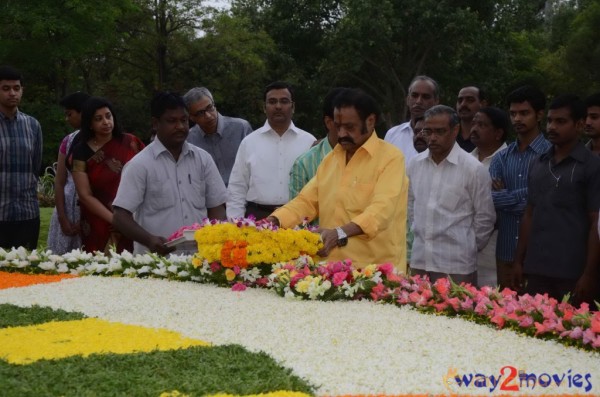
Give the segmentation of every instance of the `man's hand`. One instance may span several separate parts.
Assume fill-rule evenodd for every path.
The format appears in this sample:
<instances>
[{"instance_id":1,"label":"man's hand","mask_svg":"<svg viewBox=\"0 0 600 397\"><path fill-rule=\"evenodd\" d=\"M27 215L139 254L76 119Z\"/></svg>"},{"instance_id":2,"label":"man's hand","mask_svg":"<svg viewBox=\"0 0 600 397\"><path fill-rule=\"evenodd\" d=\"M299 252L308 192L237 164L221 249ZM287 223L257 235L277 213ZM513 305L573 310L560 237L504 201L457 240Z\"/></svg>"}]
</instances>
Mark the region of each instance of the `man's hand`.
<instances>
[{"instance_id":1,"label":"man's hand","mask_svg":"<svg viewBox=\"0 0 600 397\"><path fill-rule=\"evenodd\" d=\"M165 245L166 241L165 237L157 236L151 236L149 240L148 239L148 244L145 244L151 252L154 252L160 255L165 256L169 253L174 251L176 247L168 247Z\"/></svg>"},{"instance_id":2,"label":"man's hand","mask_svg":"<svg viewBox=\"0 0 600 397\"><path fill-rule=\"evenodd\" d=\"M338 235L336 229L319 229L323 243L323 248L318 251L317 254L322 257L327 257L332 249L338 246Z\"/></svg>"},{"instance_id":3,"label":"man's hand","mask_svg":"<svg viewBox=\"0 0 600 397\"><path fill-rule=\"evenodd\" d=\"M492 189L493 191L497 191L505 189L505 186L502 180L500 179L493 179L492 182Z\"/></svg>"},{"instance_id":4,"label":"man's hand","mask_svg":"<svg viewBox=\"0 0 600 397\"><path fill-rule=\"evenodd\" d=\"M516 259L512 267L512 276L511 278L512 282L509 288L520 293L522 292L524 286L523 283L524 279L523 278L523 266L521 262Z\"/></svg>"},{"instance_id":5,"label":"man's hand","mask_svg":"<svg viewBox=\"0 0 600 397\"><path fill-rule=\"evenodd\" d=\"M595 280L597 279L597 274L588 274L584 272L577 282L574 290L573 297L574 299L573 304L578 305L583 302L592 302L596 292Z\"/></svg>"}]
</instances>

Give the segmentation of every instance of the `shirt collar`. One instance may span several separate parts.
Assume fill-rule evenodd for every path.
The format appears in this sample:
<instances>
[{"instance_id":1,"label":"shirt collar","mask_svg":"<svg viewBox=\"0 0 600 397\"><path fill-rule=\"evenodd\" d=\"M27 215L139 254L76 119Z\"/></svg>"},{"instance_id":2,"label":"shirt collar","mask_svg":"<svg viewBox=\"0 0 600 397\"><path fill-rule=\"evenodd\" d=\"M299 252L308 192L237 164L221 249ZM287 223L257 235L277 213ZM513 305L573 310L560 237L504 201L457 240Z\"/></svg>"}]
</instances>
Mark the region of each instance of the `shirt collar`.
<instances>
[{"instance_id":1,"label":"shirt collar","mask_svg":"<svg viewBox=\"0 0 600 397\"><path fill-rule=\"evenodd\" d=\"M544 145L545 147L545 142L546 140L542 133L540 132L538 136L528 145L528 148L531 148L534 152L538 154L542 154L545 150ZM518 140L517 140L510 145L508 149L510 151L514 151L518 150Z\"/></svg>"},{"instance_id":2,"label":"shirt collar","mask_svg":"<svg viewBox=\"0 0 600 397\"><path fill-rule=\"evenodd\" d=\"M162 153L167 152L169 156L173 157L168 150L157 137L156 137L152 143L147 148L151 148L154 158L157 159ZM194 153L190 149L189 143L185 140L182 147L182 151L180 157L188 155L190 153Z\"/></svg>"},{"instance_id":3,"label":"shirt collar","mask_svg":"<svg viewBox=\"0 0 600 397\"><path fill-rule=\"evenodd\" d=\"M257 132L261 133L265 133L271 131L276 132L270 125L268 119L265 122L264 126L259 130ZM290 121L290 124L288 128L284 133L284 134L289 131L294 132L292 133L298 134L298 129L293 122L294 121Z\"/></svg>"},{"instance_id":4,"label":"shirt collar","mask_svg":"<svg viewBox=\"0 0 600 397\"><path fill-rule=\"evenodd\" d=\"M217 114L217 128L215 132L217 134L221 136L223 136L224 125L223 124L222 120L222 116L218 111ZM204 137L213 135L215 134L210 134L205 132L200 126L200 125L196 124L201 136Z\"/></svg>"},{"instance_id":5,"label":"shirt collar","mask_svg":"<svg viewBox=\"0 0 600 397\"><path fill-rule=\"evenodd\" d=\"M460 151L464 151L459 145L456 141L451 150L448 154L445 159L440 162L441 163L445 161L448 161L449 163L456 164L458 164ZM431 158L431 154L428 149L427 152L428 154L426 158L428 158L432 160L430 161L435 161Z\"/></svg>"},{"instance_id":6,"label":"shirt collar","mask_svg":"<svg viewBox=\"0 0 600 397\"><path fill-rule=\"evenodd\" d=\"M496 151L486 158L487 159L489 159L496 155L498 152L506 148L507 146L506 142L504 142ZM479 151L477 147L469 154L471 154L476 158L478 158L479 154Z\"/></svg>"},{"instance_id":7,"label":"shirt collar","mask_svg":"<svg viewBox=\"0 0 600 397\"><path fill-rule=\"evenodd\" d=\"M19 118L21 114L22 114L18 108L14 116L14 118L11 118L4 114L5 113L0 112L0 117L5 120L15 120Z\"/></svg>"},{"instance_id":8,"label":"shirt collar","mask_svg":"<svg viewBox=\"0 0 600 397\"><path fill-rule=\"evenodd\" d=\"M570 157L579 162L585 162L585 161L591 152L585 146L582 142L578 141L578 142L575 146L571 151L567 157ZM553 157L555 151L553 145L547 151L540 156L540 160L546 160Z\"/></svg>"},{"instance_id":9,"label":"shirt collar","mask_svg":"<svg viewBox=\"0 0 600 397\"><path fill-rule=\"evenodd\" d=\"M374 156L380 144L380 139L379 139L375 130L373 130L372 134L356 151L357 152L363 150L367 152L370 156ZM337 144L332 150L335 152L341 152L345 153L346 152L340 144Z\"/></svg>"}]
</instances>

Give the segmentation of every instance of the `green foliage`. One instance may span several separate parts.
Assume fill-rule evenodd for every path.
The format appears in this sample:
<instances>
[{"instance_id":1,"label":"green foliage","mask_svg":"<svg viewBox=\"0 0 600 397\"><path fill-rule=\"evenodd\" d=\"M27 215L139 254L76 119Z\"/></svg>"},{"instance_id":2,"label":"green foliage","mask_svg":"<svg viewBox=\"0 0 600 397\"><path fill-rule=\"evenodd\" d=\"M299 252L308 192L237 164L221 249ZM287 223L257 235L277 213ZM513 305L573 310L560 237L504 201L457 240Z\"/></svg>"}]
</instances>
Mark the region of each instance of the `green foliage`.
<instances>
[{"instance_id":1,"label":"green foliage","mask_svg":"<svg viewBox=\"0 0 600 397\"><path fill-rule=\"evenodd\" d=\"M21 307L9 304L0 304L0 329L10 327L14 327L32 325L53 321L62 321L77 320L85 318L83 314L75 312L69 312L59 309L55 310L48 307L42 307L35 305L31 307Z\"/></svg>"},{"instance_id":2,"label":"green foliage","mask_svg":"<svg viewBox=\"0 0 600 397\"><path fill-rule=\"evenodd\" d=\"M38 181L37 194L40 207L54 207L55 203L54 191L55 171L54 167L48 166L45 170L43 175L40 176Z\"/></svg>"},{"instance_id":3,"label":"green foliage","mask_svg":"<svg viewBox=\"0 0 600 397\"><path fill-rule=\"evenodd\" d=\"M237 395L258 394L280 390L297 391L313 394L313 388L305 381L292 374L291 370L282 367L265 353L251 353L237 345L210 347L195 347L186 349L138 354L114 354L92 355L87 358L73 357L57 360L42 360L29 365L11 365L0 361L0 387L3 396L113 396L118 395L141 396L158 396L164 392L178 391L191 396L200 396L225 392Z\"/></svg>"},{"instance_id":4,"label":"green foliage","mask_svg":"<svg viewBox=\"0 0 600 397\"><path fill-rule=\"evenodd\" d=\"M38 239L37 249L40 250L45 249L47 246L48 235L50 222L53 210L53 207L40 207L40 231Z\"/></svg>"}]
</instances>

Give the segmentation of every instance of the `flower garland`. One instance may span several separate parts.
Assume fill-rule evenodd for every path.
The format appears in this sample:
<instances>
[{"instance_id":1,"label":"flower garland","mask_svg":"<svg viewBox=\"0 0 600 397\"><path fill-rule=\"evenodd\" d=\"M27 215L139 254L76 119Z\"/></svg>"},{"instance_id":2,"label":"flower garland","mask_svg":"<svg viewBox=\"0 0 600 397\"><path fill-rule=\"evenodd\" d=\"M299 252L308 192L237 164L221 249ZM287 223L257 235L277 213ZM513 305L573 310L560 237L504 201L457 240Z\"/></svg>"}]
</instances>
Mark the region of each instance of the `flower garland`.
<instances>
[{"instance_id":1,"label":"flower garland","mask_svg":"<svg viewBox=\"0 0 600 397\"><path fill-rule=\"evenodd\" d=\"M315 264L310 256L304 255L292 261L242 268L238 266L227 268L216 262L210 263L205 260L199 265L193 265L194 257L172 255L166 258L153 254L135 255L125 252L118 254L114 252L90 254L76 250L61 256L48 252L27 251L23 247L7 251L0 248L0 270L13 273L92 275L165 278L170 280L191 281L229 286L236 291L242 291L249 287L270 288L280 295L294 299L333 300L368 300L403 306L410 306L422 312L459 316L471 321L494 326L499 329L508 328L529 336L560 341L566 345L572 345L600 352L600 311L592 311L586 303L577 308L564 301L560 302L546 295L518 295L514 290L485 287L479 289L470 285L458 285L447 279L440 279L433 283L418 276L408 277L397 274L392 264L370 265L362 269L355 269L350 261Z\"/></svg>"},{"instance_id":2,"label":"flower garland","mask_svg":"<svg viewBox=\"0 0 600 397\"><path fill-rule=\"evenodd\" d=\"M205 224L196 230L194 237L198 245L198 251L194 259L194 265L198 267L205 261L209 263L219 263L224 267L231 269L235 267L242 269L258 265L290 261L305 254L314 256L322 246L320 235L305 226L295 229L287 229L279 228L266 221L260 221L256 222L252 219L241 219L234 223L214 221Z\"/></svg>"}]
</instances>

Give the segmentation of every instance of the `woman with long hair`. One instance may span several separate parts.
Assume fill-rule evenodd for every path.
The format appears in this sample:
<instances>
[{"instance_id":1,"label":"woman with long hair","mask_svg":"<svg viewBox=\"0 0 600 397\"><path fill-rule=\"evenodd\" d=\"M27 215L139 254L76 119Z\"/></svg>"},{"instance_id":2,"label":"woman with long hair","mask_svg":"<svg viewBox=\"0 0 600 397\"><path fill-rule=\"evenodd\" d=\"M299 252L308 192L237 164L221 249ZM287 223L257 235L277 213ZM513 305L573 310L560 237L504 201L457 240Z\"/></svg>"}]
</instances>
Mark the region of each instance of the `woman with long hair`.
<instances>
[{"instance_id":1,"label":"woman with long hair","mask_svg":"<svg viewBox=\"0 0 600 397\"><path fill-rule=\"evenodd\" d=\"M107 99L96 97L91 97L84 104L81 116L81 130L76 139L67 158L79 198L81 210L81 229L83 248L89 252L98 251L107 252L113 245L118 253L124 250L132 252L133 246L132 241L121 236L112 226L112 202L116 194L119 184L123 166L143 148L144 144L135 136L123 132L114 113L112 104Z\"/></svg>"},{"instance_id":2,"label":"woman with long hair","mask_svg":"<svg viewBox=\"0 0 600 397\"><path fill-rule=\"evenodd\" d=\"M66 168L65 158L81 126L81 114L83 103L91 96L86 93L79 91L68 95L61 99L60 104L64 109L65 117L68 124L76 130L65 136L60 145L56 167L55 181L54 185L55 199L56 204L51 218L47 242L48 249L59 255L81 248L80 225L80 211L75 186L70 171Z\"/></svg>"}]
</instances>

